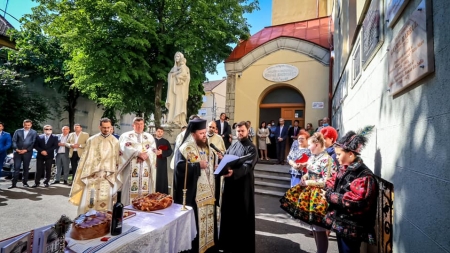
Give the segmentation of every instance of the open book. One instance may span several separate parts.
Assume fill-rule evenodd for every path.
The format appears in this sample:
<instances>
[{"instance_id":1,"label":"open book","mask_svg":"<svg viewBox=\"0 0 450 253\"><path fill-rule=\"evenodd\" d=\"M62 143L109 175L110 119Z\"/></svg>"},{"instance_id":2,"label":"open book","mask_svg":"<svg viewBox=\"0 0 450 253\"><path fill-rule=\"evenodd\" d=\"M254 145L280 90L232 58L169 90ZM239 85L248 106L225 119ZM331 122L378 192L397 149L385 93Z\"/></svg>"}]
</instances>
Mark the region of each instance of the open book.
<instances>
[{"instance_id":1,"label":"open book","mask_svg":"<svg viewBox=\"0 0 450 253\"><path fill-rule=\"evenodd\" d=\"M242 166L243 163L251 157L251 154L246 155L241 157L233 155L226 154L222 159L218 165L218 167L215 171L214 174L217 176L222 176L228 174L228 168L231 167L238 167Z\"/></svg>"}]
</instances>

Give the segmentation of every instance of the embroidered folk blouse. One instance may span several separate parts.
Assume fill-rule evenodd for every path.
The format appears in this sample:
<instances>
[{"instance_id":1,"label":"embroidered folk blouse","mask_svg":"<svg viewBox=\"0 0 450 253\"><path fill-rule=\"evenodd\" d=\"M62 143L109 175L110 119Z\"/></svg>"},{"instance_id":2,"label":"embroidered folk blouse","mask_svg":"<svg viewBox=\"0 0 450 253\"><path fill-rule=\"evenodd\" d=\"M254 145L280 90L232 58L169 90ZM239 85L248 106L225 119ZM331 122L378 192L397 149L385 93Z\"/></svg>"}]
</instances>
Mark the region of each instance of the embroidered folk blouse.
<instances>
[{"instance_id":1,"label":"embroidered folk blouse","mask_svg":"<svg viewBox=\"0 0 450 253\"><path fill-rule=\"evenodd\" d=\"M331 176L332 172L336 170L336 165L332 157L324 150L320 153L316 155L312 154L308 161L307 169L307 173L303 177L307 186L313 186L324 187L326 180Z\"/></svg>"}]
</instances>

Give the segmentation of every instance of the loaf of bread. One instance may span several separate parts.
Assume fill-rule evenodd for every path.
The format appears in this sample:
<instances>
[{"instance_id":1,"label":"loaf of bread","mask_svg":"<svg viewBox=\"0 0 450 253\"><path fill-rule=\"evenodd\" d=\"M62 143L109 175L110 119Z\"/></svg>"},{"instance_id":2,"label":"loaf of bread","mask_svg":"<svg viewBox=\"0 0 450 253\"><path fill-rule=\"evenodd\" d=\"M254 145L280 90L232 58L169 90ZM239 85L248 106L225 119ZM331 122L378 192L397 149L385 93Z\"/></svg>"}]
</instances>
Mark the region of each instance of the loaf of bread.
<instances>
[{"instance_id":1,"label":"loaf of bread","mask_svg":"<svg viewBox=\"0 0 450 253\"><path fill-rule=\"evenodd\" d=\"M168 207L172 204L173 200L171 196L163 193L155 192L157 193L152 193L142 197L136 198L132 201L132 204L135 209L145 211L152 211L164 209Z\"/></svg>"},{"instance_id":2,"label":"loaf of bread","mask_svg":"<svg viewBox=\"0 0 450 253\"><path fill-rule=\"evenodd\" d=\"M111 217L111 213L97 211L95 215L87 216L83 214L76 218L74 223L72 225L70 232L70 238L77 240L87 240L96 238L101 237L109 233L110 229Z\"/></svg>"}]
</instances>

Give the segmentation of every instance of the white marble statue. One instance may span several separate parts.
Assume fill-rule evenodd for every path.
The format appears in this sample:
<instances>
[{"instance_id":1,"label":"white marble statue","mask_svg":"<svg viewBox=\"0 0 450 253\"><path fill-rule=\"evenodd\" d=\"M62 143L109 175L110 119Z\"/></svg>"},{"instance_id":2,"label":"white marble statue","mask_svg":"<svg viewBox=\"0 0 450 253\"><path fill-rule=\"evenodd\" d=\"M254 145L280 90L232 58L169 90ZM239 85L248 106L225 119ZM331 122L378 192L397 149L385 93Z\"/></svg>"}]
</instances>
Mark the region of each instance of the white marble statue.
<instances>
[{"instance_id":1,"label":"white marble statue","mask_svg":"<svg viewBox=\"0 0 450 253\"><path fill-rule=\"evenodd\" d=\"M187 125L186 121L187 115L187 103L189 91L190 75L189 69L186 65L186 60L181 52L177 52L174 57L175 62L174 66L171 70L168 75L168 89L166 103L165 105L168 110L167 121L168 124L173 124L177 125L181 127Z\"/></svg>"}]
</instances>

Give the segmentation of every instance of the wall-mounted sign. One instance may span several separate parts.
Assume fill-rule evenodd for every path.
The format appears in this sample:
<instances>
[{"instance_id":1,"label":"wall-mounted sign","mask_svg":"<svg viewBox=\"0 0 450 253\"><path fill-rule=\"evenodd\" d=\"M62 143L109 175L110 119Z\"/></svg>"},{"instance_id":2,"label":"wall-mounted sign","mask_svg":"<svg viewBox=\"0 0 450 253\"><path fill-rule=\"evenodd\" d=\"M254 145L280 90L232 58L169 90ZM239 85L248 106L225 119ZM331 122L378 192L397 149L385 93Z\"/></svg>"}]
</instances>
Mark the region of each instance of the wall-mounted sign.
<instances>
[{"instance_id":1,"label":"wall-mounted sign","mask_svg":"<svg viewBox=\"0 0 450 253\"><path fill-rule=\"evenodd\" d=\"M323 109L324 107L324 102L313 102L312 104L312 108L315 109Z\"/></svg>"},{"instance_id":2,"label":"wall-mounted sign","mask_svg":"<svg viewBox=\"0 0 450 253\"><path fill-rule=\"evenodd\" d=\"M433 29L431 20L432 15L431 10L426 4L426 0L422 0L418 7L410 16L408 20L398 33L393 39L389 47L388 58L389 71L388 72L388 84L390 91L394 94L399 92L408 86L414 83L428 74L434 72L434 57L432 33Z\"/></svg>"},{"instance_id":3,"label":"wall-mounted sign","mask_svg":"<svg viewBox=\"0 0 450 253\"><path fill-rule=\"evenodd\" d=\"M361 45L362 51L362 63L365 69L366 68L378 49L380 48L384 40L383 31L383 23L381 20L381 15L380 0L372 0L366 15L363 22L362 37Z\"/></svg>"},{"instance_id":4,"label":"wall-mounted sign","mask_svg":"<svg viewBox=\"0 0 450 253\"><path fill-rule=\"evenodd\" d=\"M268 80L274 82L282 82L291 80L298 76L299 71L298 68L292 65L286 64L276 64L278 65L273 65L267 68L263 71L263 77Z\"/></svg>"},{"instance_id":5,"label":"wall-mounted sign","mask_svg":"<svg viewBox=\"0 0 450 253\"><path fill-rule=\"evenodd\" d=\"M388 2L386 6L386 21L389 25L389 27L393 27L393 26L402 12L406 5L408 4L409 0L388 0Z\"/></svg>"}]
</instances>

